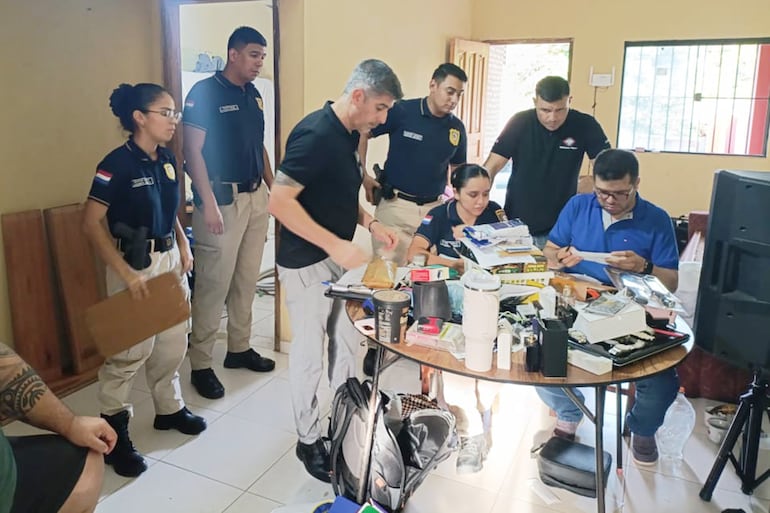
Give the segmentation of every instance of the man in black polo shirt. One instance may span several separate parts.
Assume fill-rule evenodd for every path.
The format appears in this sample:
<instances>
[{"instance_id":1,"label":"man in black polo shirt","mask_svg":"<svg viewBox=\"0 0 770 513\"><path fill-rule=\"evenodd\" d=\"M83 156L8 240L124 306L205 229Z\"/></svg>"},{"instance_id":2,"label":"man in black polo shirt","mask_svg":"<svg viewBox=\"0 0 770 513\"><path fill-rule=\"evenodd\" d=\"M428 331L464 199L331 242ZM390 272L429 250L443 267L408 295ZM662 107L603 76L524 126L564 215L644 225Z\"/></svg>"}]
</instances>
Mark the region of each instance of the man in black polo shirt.
<instances>
[{"instance_id":1,"label":"man in black polo shirt","mask_svg":"<svg viewBox=\"0 0 770 513\"><path fill-rule=\"evenodd\" d=\"M278 170L269 203L270 212L282 223L277 258L279 278L284 288L293 337L289 357L289 374L292 402L299 441L295 452L308 472L318 479L330 482L329 454L321 438L317 393L323 366L324 335L328 334L328 375L333 391L355 374L356 355L362 338L345 314L344 301L324 297L325 281L337 281L345 271L365 264L369 259L364 250L351 242L357 225L363 226L389 250L397 243L397 234L366 212L358 201L363 172L357 149L360 134L384 122L388 111L402 95L400 83L391 68L381 61L372 59L362 62L356 67L339 99L308 115L296 125L288 137L285 156Z\"/></svg>"},{"instance_id":2,"label":"man in black polo shirt","mask_svg":"<svg viewBox=\"0 0 770 513\"><path fill-rule=\"evenodd\" d=\"M262 98L253 83L263 64L267 42L259 32L249 27L239 27L228 40L228 59L224 70L194 85L186 99L184 113L184 152L187 171L192 178L195 203L192 219L193 234L195 242L196 276L192 307L192 332L189 352L192 371L192 383L201 396L214 399L224 396L224 388L212 369L212 353L224 305L228 312L227 335L228 350L224 363L226 368L245 368L260 372L273 371L274 361L261 356L250 348L252 306L268 227L267 190L272 181L272 173L264 146L264 114Z\"/></svg>"},{"instance_id":3,"label":"man in black polo shirt","mask_svg":"<svg viewBox=\"0 0 770 513\"><path fill-rule=\"evenodd\" d=\"M466 132L463 122L452 113L464 91L467 77L462 69L451 63L444 63L437 67L432 76L427 97L405 100L397 103L389 113L386 122L370 131L369 137L377 137L383 134L389 134L389 144L382 184L367 174L363 177L368 200L373 203L373 189L382 188L383 196L375 211L375 217L398 230L399 240L394 259L399 264L405 264L406 253L415 232L421 221L429 211L440 203L440 198L449 182L448 178L450 170L466 161ZM359 146L362 162L366 164L367 137L362 137ZM373 239L373 248L378 249L379 243Z\"/></svg>"},{"instance_id":4,"label":"man in black polo shirt","mask_svg":"<svg viewBox=\"0 0 770 513\"><path fill-rule=\"evenodd\" d=\"M570 108L571 98L569 84L564 78L549 75L536 84L535 108L517 113L509 121L498 137L484 166L488 170L493 181L496 174L511 158L512 170L506 193L505 210L509 219L519 218L527 224L537 246L543 248L549 232L567 201L576 194L578 177L585 152L592 161L602 150L611 147L601 127L593 117Z\"/></svg>"}]
</instances>

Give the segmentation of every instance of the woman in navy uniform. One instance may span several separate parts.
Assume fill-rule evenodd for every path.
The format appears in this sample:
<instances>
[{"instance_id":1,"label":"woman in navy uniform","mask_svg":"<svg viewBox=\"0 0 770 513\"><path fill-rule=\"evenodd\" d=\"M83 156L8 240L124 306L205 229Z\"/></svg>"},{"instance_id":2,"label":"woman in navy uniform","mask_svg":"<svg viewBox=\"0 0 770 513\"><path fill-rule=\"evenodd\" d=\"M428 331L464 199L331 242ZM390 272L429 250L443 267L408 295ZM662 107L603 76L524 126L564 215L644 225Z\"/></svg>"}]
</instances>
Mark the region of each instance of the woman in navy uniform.
<instances>
[{"instance_id":1,"label":"woman in navy uniform","mask_svg":"<svg viewBox=\"0 0 770 513\"><path fill-rule=\"evenodd\" d=\"M440 264L454 267L462 273L463 263L453 248L458 245L465 226L486 224L507 220L504 211L498 204L489 200L491 181L488 172L481 166L473 164L463 164L452 171L451 180L455 198L431 210L419 226L408 250L408 257L410 261L418 254L426 255L426 264ZM440 373L444 399L457 420L457 427L460 438L460 449L456 462L456 473L471 473L480 471L491 444L491 406L500 387L497 383L477 380L449 373Z\"/></svg>"},{"instance_id":2,"label":"woman in navy uniform","mask_svg":"<svg viewBox=\"0 0 770 513\"><path fill-rule=\"evenodd\" d=\"M189 296L186 273L192 269L193 260L188 243L176 214L180 199L179 174L173 153L160 145L171 140L181 117L170 94L160 85L143 83L134 85L122 84L109 96L111 109L130 136L125 143L111 152L98 164L84 212L84 231L106 265L106 285L109 296L127 288L136 300L148 295L146 281L154 276L173 271ZM133 409L128 397L136 374L143 364L156 413L154 427L161 430L176 429L185 434L197 435L206 428L205 420L187 410L182 398L178 370L187 349L187 323L181 323L106 359L99 371L99 387L98 398L102 415L118 434L118 440L114 450L104 458L118 474L131 477L140 475L147 467L142 455L136 451L128 435L128 422ZM102 222L106 215L107 230Z\"/></svg>"},{"instance_id":3,"label":"woman in navy uniform","mask_svg":"<svg viewBox=\"0 0 770 513\"><path fill-rule=\"evenodd\" d=\"M489 200L491 185L489 174L483 167L473 164L462 164L451 173L451 182L455 198L446 203L431 209L419 225L407 252L407 260L412 261L415 255L421 254L426 256L426 265L439 264L453 267L459 271L463 272L463 263L455 249L460 243L459 239L463 237L463 229L468 226L492 223L506 219L503 209L496 203Z\"/></svg>"}]
</instances>

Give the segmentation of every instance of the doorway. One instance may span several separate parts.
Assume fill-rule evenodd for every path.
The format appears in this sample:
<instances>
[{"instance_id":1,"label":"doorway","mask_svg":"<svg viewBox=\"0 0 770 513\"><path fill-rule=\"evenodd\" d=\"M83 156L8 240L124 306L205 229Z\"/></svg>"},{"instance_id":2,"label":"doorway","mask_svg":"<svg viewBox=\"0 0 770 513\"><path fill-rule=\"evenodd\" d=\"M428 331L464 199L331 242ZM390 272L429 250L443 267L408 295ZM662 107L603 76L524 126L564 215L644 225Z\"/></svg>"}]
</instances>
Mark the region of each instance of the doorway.
<instances>
[{"instance_id":1,"label":"doorway","mask_svg":"<svg viewBox=\"0 0 770 513\"><path fill-rule=\"evenodd\" d=\"M488 77L485 94L483 154L488 156L496 139L511 116L521 111L532 108L536 83L545 76L554 75L562 76L569 80L572 40L550 41L489 42L489 61ZM496 178L490 196L491 200L504 206L506 189L511 170L510 160Z\"/></svg>"}]
</instances>

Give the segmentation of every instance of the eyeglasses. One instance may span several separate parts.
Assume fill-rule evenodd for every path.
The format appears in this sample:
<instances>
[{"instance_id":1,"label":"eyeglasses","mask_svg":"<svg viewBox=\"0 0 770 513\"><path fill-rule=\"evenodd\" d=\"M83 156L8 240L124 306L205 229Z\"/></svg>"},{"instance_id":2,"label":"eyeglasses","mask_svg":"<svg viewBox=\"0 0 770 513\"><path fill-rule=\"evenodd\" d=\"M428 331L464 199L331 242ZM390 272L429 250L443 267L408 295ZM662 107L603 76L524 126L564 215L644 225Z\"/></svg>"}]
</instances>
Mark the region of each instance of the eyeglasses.
<instances>
[{"instance_id":1,"label":"eyeglasses","mask_svg":"<svg viewBox=\"0 0 770 513\"><path fill-rule=\"evenodd\" d=\"M595 194L600 198L604 200L611 198L615 201L621 200L622 201L627 200L634 191L634 187L628 190L624 191L608 191L600 189L595 187L594 190Z\"/></svg>"},{"instance_id":2,"label":"eyeglasses","mask_svg":"<svg viewBox=\"0 0 770 513\"><path fill-rule=\"evenodd\" d=\"M182 112L177 111L169 109L164 109L160 110L146 110L142 112L149 113L156 113L161 115L167 118L179 121L182 119Z\"/></svg>"}]
</instances>

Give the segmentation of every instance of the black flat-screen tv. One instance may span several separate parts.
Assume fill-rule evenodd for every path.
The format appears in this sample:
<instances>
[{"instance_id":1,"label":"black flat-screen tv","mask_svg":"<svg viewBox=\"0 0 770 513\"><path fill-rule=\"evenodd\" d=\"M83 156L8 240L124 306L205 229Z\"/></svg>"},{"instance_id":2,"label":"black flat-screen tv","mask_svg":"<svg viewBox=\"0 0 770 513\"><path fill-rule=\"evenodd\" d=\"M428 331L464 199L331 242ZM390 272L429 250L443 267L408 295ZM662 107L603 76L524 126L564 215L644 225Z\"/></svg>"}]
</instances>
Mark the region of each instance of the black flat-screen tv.
<instances>
[{"instance_id":1,"label":"black flat-screen tv","mask_svg":"<svg viewBox=\"0 0 770 513\"><path fill-rule=\"evenodd\" d=\"M770 173L746 171L720 170L715 174L703 262L698 291L694 330L696 345L721 359L755 371L765 372L770 370Z\"/></svg>"}]
</instances>

